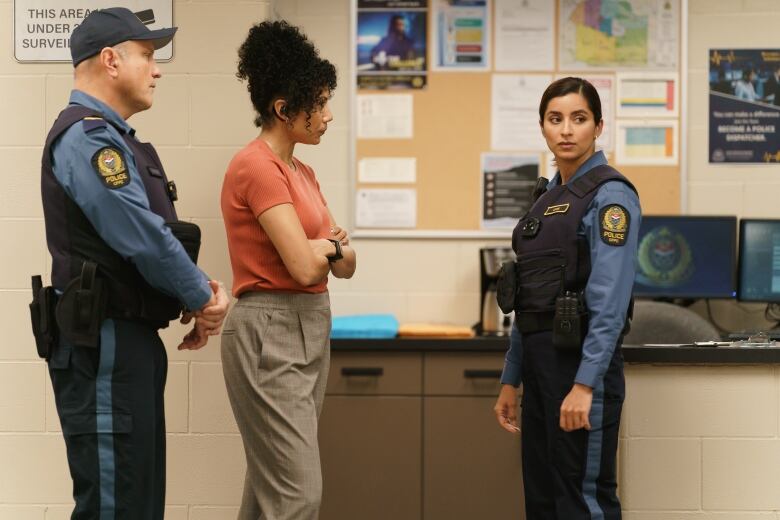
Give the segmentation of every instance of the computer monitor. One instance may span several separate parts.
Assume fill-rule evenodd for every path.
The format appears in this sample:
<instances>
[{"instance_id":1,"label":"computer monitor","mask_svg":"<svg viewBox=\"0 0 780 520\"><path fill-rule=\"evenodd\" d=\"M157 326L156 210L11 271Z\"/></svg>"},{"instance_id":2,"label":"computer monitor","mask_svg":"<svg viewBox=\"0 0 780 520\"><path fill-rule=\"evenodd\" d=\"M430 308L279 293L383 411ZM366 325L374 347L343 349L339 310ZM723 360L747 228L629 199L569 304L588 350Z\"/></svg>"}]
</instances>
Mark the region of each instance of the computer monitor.
<instances>
[{"instance_id":1,"label":"computer monitor","mask_svg":"<svg viewBox=\"0 0 780 520\"><path fill-rule=\"evenodd\" d=\"M634 288L634 296L646 298L693 299L704 298L733 298L736 293L736 242L737 220L735 216L686 216L643 216L639 232L638 262Z\"/></svg>"},{"instance_id":2,"label":"computer monitor","mask_svg":"<svg viewBox=\"0 0 780 520\"><path fill-rule=\"evenodd\" d=\"M752 301L774 303L780 302L780 220L770 219L741 219L740 224L739 254L738 299L744 301Z\"/></svg>"}]
</instances>

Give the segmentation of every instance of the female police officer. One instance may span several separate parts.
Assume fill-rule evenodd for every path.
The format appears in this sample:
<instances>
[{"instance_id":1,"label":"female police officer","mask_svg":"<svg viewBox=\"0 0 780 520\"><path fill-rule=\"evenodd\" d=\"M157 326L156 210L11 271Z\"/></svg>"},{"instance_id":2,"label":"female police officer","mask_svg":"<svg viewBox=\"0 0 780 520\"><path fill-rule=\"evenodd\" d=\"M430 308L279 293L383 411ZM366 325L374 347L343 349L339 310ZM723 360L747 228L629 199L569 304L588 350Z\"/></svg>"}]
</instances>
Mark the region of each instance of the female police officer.
<instances>
[{"instance_id":1,"label":"female police officer","mask_svg":"<svg viewBox=\"0 0 780 520\"><path fill-rule=\"evenodd\" d=\"M594 87L584 79L568 77L554 82L544 91L539 110L541 131L555 157L558 172L513 232L513 248L517 254L515 303L516 321L502 376L502 387L494 410L500 425L512 433L518 431L516 415L516 387L523 381L522 424L523 466L527 517L535 519L620 519L615 466L621 408L624 396L624 380L620 345L629 307L634 276L638 228L641 216L638 197L631 183L607 164L604 154L595 150L595 142L603 128L600 99Z\"/></svg>"}]
</instances>

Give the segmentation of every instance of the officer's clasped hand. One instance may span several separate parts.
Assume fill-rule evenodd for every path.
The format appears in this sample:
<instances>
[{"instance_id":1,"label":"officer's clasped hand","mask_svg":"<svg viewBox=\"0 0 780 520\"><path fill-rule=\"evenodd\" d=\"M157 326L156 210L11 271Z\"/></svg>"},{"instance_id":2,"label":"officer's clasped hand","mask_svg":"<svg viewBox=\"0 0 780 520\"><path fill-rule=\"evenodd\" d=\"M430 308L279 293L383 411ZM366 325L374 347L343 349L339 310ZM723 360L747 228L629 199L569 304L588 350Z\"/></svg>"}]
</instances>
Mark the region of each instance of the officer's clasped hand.
<instances>
[{"instance_id":1,"label":"officer's clasped hand","mask_svg":"<svg viewBox=\"0 0 780 520\"><path fill-rule=\"evenodd\" d=\"M196 350L206 345L209 336L220 334L222 324L227 313L229 303L229 299L226 290L222 284L210 279L209 284L213 292L212 296L208 303L199 311L187 313L182 317L181 322L187 325L194 317L195 323L191 331L186 334L182 342L178 347L179 350Z\"/></svg>"}]
</instances>

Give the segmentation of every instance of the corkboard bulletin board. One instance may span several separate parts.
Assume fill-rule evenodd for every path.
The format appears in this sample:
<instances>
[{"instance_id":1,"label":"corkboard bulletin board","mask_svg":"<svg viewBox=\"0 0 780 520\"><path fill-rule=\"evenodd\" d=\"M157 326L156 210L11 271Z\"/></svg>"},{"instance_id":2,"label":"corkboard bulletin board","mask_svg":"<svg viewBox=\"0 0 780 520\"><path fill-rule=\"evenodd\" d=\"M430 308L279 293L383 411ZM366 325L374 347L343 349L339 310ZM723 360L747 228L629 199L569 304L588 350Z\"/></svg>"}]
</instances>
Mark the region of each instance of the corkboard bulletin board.
<instances>
[{"instance_id":1,"label":"corkboard bulletin board","mask_svg":"<svg viewBox=\"0 0 780 520\"><path fill-rule=\"evenodd\" d=\"M426 88L419 90L388 91L374 90L354 90L358 94L391 95L401 93L413 96L413 139L355 139L353 172L357 173L357 164L362 158L381 157L414 157L417 161L417 175L415 184L362 184L355 179L354 191L363 188L415 188L417 192L417 224L415 230L383 230L379 233L403 236L420 232L473 235L480 233L481 201L481 153L491 152L491 83L493 74L500 74L506 71L468 72L431 71L429 66ZM649 214L678 214L681 210L681 166L685 157L679 153L679 160L676 166L615 166L634 183L639 191L643 212ZM507 74L575 75L606 74L614 75L616 71L558 71L556 51L556 69L546 72L511 71ZM524 155L539 155L541 175L551 166L545 164L545 153L519 151ZM684 75L679 73L677 88L681 90L678 99L682 99ZM357 227L356 232L369 237L373 230ZM429 39L433 34L432 17L429 9L428 24ZM680 151L684 127L680 126L677 146ZM608 152L608 158L614 166L614 152ZM680 30L680 53L685 48ZM616 81L613 85L613 104L616 99ZM681 61L678 57L678 74Z\"/></svg>"}]
</instances>

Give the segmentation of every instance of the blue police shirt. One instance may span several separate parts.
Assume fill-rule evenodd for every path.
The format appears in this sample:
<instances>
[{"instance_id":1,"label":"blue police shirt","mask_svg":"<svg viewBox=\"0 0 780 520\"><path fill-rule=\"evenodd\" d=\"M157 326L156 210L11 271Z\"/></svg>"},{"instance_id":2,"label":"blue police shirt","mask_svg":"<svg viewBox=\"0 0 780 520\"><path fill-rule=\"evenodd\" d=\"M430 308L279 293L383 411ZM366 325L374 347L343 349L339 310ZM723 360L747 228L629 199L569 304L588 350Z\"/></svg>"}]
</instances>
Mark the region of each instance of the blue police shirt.
<instances>
[{"instance_id":1,"label":"blue police shirt","mask_svg":"<svg viewBox=\"0 0 780 520\"><path fill-rule=\"evenodd\" d=\"M590 315L588 331L582 347L582 358L574 382L594 388L602 380L611 360L619 336L622 330L635 276L638 233L641 220L641 210L638 197L624 182L610 181L602 184L585 213L578 229L578 235L585 237L590 248L591 273L585 288L585 297ZM599 215L602 208L618 203L627 210L630 216L627 240L623 246L613 246L601 241ZM522 354L521 333L513 325L509 348L505 360L501 383L517 386L521 383ZM606 156L599 150L579 167L570 182L597 166L607 164ZM560 184L560 173L556 174L546 189L550 190Z\"/></svg>"},{"instance_id":2,"label":"blue police shirt","mask_svg":"<svg viewBox=\"0 0 780 520\"><path fill-rule=\"evenodd\" d=\"M151 211L143 182L136 168L134 156L119 132L110 124L85 133L82 121L71 126L52 146L52 162L54 175L65 191L80 208L102 239L125 259L132 262L149 284L159 290L177 298L189 309L201 309L209 300L212 294L207 277L190 259L179 241L174 237L162 218ZM105 147L117 148L124 155L130 182L118 189L108 189L93 171L92 158L96 152ZM89 107L102 113L107 121L118 126L131 135L135 132L120 115L103 102L79 90L72 90L69 103Z\"/></svg>"}]
</instances>

